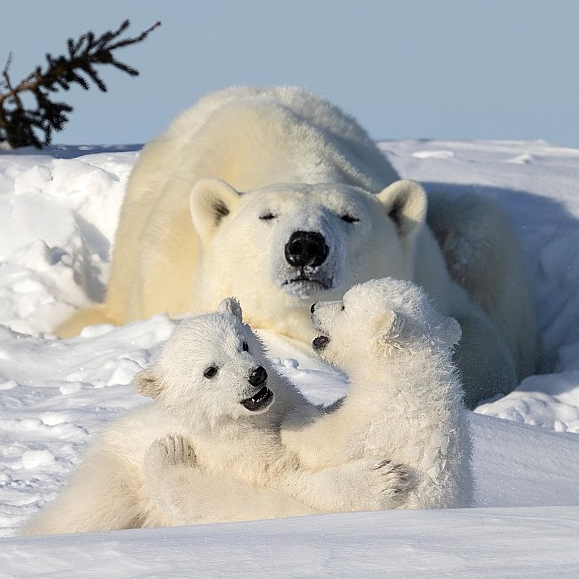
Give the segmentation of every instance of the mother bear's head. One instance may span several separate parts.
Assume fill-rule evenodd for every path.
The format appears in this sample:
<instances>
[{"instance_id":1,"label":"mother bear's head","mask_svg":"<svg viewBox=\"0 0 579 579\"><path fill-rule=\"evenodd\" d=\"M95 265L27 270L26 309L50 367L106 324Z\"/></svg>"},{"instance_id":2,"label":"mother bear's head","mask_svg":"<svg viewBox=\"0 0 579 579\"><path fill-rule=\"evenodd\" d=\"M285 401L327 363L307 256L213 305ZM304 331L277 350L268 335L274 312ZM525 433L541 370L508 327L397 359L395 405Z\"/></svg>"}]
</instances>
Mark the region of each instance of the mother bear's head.
<instances>
[{"instance_id":1,"label":"mother bear's head","mask_svg":"<svg viewBox=\"0 0 579 579\"><path fill-rule=\"evenodd\" d=\"M303 341L310 340L309 306L317 300L339 299L353 284L380 277L413 278L415 240L425 221L427 202L425 193L420 185L412 181L397 181L376 195L355 187L339 184L278 184L250 192L238 192L225 182L207 178L196 183L189 200L193 227L199 236L201 256L196 274L204 282L199 287L204 307L210 309L226 296L235 295L243 303L248 319L257 327L270 328Z\"/></svg>"}]
</instances>

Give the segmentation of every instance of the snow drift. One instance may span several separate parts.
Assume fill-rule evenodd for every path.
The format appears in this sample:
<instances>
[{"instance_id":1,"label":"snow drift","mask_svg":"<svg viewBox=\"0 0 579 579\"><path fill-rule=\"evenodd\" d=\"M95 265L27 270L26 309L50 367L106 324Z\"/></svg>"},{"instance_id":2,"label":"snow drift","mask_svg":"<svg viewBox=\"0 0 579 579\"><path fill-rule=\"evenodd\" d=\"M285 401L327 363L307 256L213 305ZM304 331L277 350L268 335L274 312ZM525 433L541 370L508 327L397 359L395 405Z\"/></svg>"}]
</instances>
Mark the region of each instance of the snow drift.
<instances>
[{"instance_id":1,"label":"snow drift","mask_svg":"<svg viewBox=\"0 0 579 579\"><path fill-rule=\"evenodd\" d=\"M547 569L558 577L574 577L579 561L576 547L579 534L579 232L579 150L559 148L543 142L484 142L400 141L379 144L402 177L420 180L429 189L472 191L496 199L507 211L521 240L535 294L542 345L541 373L524 380L515 392L480 406L470 417L473 431L476 510L366 513L192 528L121 532L63 538L9 538L10 531L59 492L80 456L89 437L115 415L143 401L129 386L133 374L150 363L162 341L170 334L175 324L164 315L123 327L98 326L87 328L80 337L62 341L49 334L55 324L88 299L101 299L106 283L110 250L126 182L140 147L54 147L41 154L37 152L0 153L0 535L0 565L14 576L24 577L34 567L66 576L85 562L97 577L101 568L111 576L179 576L192 569L216 576L228 574L224 559L244 561L242 576L263 572L289 577L292 566L300 566L302 574L341 576L382 576L389 571L413 578L436 568L436 576L459 571L466 577L483 576L484 570L506 576L541 576ZM315 402L330 402L346 391L342 375L324 367L301 367L290 350L275 363ZM512 573L504 571L508 562L517 561ZM179 565L169 562L179 552Z\"/></svg>"}]
</instances>

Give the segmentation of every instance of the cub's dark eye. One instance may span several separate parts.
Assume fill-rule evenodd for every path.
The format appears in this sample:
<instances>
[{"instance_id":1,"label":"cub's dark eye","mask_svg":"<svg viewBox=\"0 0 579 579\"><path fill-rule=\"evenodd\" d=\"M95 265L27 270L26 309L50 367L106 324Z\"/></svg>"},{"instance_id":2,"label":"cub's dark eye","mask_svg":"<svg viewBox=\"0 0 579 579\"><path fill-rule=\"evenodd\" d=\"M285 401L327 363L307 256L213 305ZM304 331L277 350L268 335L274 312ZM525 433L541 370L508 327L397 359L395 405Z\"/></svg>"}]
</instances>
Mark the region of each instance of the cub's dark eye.
<instances>
[{"instance_id":1,"label":"cub's dark eye","mask_svg":"<svg viewBox=\"0 0 579 579\"><path fill-rule=\"evenodd\" d=\"M344 311L345 310L345 306L346 305L342 304L341 309L341 311Z\"/></svg>"},{"instance_id":2,"label":"cub's dark eye","mask_svg":"<svg viewBox=\"0 0 579 579\"><path fill-rule=\"evenodd\" d=\"M242 347L243 351L247 352L249 349L247 342L244 341L242 345Z\"/></svg>"},{"instance_id":3,"label":"cub's dark eye","mask_svg":"<svg viewBox=\"0 0 579 579\"><path fill-rule=\"evenodd\" d=\"M209 366L204 372L204 376L209 379L213 378L217 373L217 368L213 366Z\"/></svg>"},{"instance_id":4,"label":"cub's dark eye","mask_svg":"<svg viewBox=\"0 0 579 579\"><path fill-rule=\"evenodd\" d=\"M341 218L344 222L352 224L357 223L361 220L360 219L353 215L349 214L344 214Z\"/></svg>"},{"instance_id":5,"label":"cub's dark eye","mask_svg":"<svg viewBox=\"0 0 579 579\"><path fill-rule=\"evenodd\" d=\"M271 212L267 212L259 216L259 219L265 221L267 221L275 219L277 216Z\"/></svg>"}]
</instances>

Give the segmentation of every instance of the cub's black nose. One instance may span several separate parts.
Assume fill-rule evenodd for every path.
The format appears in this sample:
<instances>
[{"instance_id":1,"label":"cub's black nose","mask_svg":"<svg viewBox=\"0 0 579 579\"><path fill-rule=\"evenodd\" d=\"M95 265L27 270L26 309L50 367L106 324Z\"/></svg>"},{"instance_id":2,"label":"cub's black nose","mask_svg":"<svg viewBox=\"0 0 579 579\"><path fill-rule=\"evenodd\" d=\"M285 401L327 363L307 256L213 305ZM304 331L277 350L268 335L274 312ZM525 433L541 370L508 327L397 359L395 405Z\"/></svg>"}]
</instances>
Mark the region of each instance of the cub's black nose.
<instances>
[{"instance_id":1,"label":"cub's black nose","mask_svg":"<svg viewBox=\"0 0 579 579\"><path fill-rule=\"evenodd\" d=\"M291 236L285 247L285 256L288 263L293 266L298 267L310 266L315 267L321 265L327 258L329 251L324 238L320 233L308 231L296 231Z\"/></svg>"},{"instance_id":2,"label":"cub's black nose","mask_svg":"<svg viewBox=\"0 0 579 579\"><path fill-rule=\"evenodd\" d=\"M330 341L330 339L326 336L320 335L313 340L312 345L313 349L318 352L323 351Z\"/></svg>"},{"instance_id":3,"label":"cub's black nose","mask_svg":"<svg viewBox=\"0 0 579 579\"><path fill-rule=\"evenodd\" d=\"M266 371L263 367L259 366L253 370L249 377L249 381L251 385L256 387L262 385L266 381L268 376Z\"/></svg>"}]
</instances>

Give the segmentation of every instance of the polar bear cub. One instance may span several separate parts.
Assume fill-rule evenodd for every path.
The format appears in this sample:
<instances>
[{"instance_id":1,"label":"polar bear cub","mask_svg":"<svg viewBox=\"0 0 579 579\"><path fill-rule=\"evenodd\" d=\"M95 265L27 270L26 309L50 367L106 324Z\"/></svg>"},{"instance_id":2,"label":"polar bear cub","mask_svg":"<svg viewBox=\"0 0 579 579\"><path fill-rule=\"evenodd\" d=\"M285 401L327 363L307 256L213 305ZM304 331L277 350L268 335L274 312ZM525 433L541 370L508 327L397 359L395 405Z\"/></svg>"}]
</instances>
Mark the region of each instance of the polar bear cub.
<instances>
[{"instance_id":1,"label":"polar bear cub","mask_svg":"<svg viewBox=\"0 0 579 579\"><path fill-rule=\"evenodd\" d=\"M280 426L289 411L310 419L319 412L301 394L272 369L256 336L242 321L241 309L235 300L227 299L221 305L219 311L194 317L182 323L165 345L156 363L136 376L133 383L137 390L155 400L112 422L91 444L63 494L30 521L23 529L24 534L64 533L178 524L173 515L162 511L154 497L149 497L144 480L145 453L154 441L172 434L194 442L196 457L212 483L224 476L239 480L243 488L255 487L251 509L242 501L227 504L218 484L209 485L200 495L210 505L220 505L225 520L231 520L345 510L393 508L405 497L407 474L403 466L371 457L312 471L301 468L299 452L288 451L281 443ZM208 511L197 520L215 520L216 514ZM234 497L243 500L243 492Z\"/></svg>"},{"instance_id":2,"label":"polar bear cub","mask_svg":"<svg viewBox=\"0 0 579 579\"><path fill-rule=\"evenodd\" d=\"M459 324L453 319L439 314L433 307L423 290L411 282L386 278L355 286L339 301L315 303L312 307L312 322L319 335L312 344L323 359L343 369L351 380L350 389L340 408L304 428L285 428L283 434L284 444L308 449L300 455L304 464L312 468L325 468L380 451L409 466L413 486L402 508L443 508L469 506L471 500L470 437L460 380L452 361L452 349L461 336Z\"/></svg>"}]
</instances>

